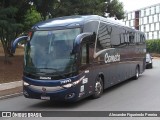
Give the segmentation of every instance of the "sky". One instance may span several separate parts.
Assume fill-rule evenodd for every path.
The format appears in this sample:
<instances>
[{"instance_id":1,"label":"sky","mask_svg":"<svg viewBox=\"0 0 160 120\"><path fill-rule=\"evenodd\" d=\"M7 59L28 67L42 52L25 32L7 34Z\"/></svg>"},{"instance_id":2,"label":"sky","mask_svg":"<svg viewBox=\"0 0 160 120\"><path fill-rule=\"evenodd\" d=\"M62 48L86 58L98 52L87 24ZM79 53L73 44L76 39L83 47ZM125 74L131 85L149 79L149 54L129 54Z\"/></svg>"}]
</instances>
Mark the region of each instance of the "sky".
<instances>
[{"instance_id":1,"label":"sky","mask_svg":"<svg viewBox=\"0 0 160 120\"><path fill-rule=\"evenodd\" d=\"M126 10L127 12L136 10L142 8L153 5L159 3L160 3L160 0L120 0L118 1L123 2L125 12Z\"/></svg>"}]
</instances>

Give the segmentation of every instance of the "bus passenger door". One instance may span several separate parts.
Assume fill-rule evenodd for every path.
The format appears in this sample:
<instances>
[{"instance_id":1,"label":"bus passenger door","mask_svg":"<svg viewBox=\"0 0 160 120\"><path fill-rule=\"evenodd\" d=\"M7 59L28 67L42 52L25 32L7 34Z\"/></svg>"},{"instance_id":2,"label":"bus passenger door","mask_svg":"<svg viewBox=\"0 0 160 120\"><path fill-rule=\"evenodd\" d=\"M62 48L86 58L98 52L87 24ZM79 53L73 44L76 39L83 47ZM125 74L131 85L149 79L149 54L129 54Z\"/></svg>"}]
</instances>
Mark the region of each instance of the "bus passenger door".
<instances>
[{"instance_id":1,"label":"bus passenger door","mask_svg":"<svg viewBox=\"0 0 160 120\"><path fill-rule=\"evenodd\" d=\"M86 95L91 95L93 91L94 85L94 81L96 76L97 75L93 73L94 71L92 63L93 55L93 53L94 49L92 49L92 47L93 43L92 45L91 43L87 41L88 42L82 42L81 45L80 60L79 72L82 73L85 78L84 78L82 82L82 86L84 86L84 90ZM93 47L94 48L94 45Z\"/></svg>"}]
</instances>

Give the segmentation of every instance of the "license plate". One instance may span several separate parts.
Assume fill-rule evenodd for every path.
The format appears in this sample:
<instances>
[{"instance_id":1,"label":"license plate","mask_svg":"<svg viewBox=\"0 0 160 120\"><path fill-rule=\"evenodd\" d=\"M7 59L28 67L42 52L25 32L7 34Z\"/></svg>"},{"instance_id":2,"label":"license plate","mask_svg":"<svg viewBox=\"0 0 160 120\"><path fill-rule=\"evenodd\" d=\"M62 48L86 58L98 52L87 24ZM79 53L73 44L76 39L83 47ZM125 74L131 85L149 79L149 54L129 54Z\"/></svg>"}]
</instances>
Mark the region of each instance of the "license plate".
<instances>
[{"instance_id":1,"label":"license plate","mask_svg":"<svg viewBox=\"0 0 160 120\"><path fill-rule=\"evenodd\" d=\"M41 96L41 99L44 100L50 100L50 97L48 96Z\"/></svg>"}]
</instances>

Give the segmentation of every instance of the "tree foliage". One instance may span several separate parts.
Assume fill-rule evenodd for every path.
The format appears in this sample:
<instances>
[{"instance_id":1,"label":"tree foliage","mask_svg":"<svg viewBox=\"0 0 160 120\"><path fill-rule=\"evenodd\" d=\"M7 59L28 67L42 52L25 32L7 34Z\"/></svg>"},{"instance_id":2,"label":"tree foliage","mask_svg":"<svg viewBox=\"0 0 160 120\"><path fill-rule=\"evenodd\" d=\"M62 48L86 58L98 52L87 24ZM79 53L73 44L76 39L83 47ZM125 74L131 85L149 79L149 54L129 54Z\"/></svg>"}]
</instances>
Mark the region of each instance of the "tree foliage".
<instances>
[{"instance_id":1,"label":"tree foliage","mask_svg":"<svg viewBox=\"0 0 160 120\"><path fill-rule=\"evenodd\" d=\"M123 3L121 2L118 1L120 0L106 0L107 4L106 9L106 13L109 13L109 16L112 17L116 17L118 19L124 19L124 15L125 13L123 7Z\"/></svg>"},{"instance_id":2,"label":"tree foliage","mask_svg":"<svg viewBox=\"0 0 160 120\"><path fill-rule=\"evenodd\" d=\"M46 20L50 14L50 13L52 10L55 3L59 1L56 0L31 0L30 3L31 1L38 12L39 12L43 20Z\"/></svg>"},{"instance_id":3,"label":"tree foliage","mask_svg":"<svg viewBox=\"0 0 160 120\"><path fill-rule=\"evenodd\" d=\"M39 13L40 12L43 19L44 20L48 18L48 17L52 17L52 18L61 16L78 15L82 15L95 14L103 16L105 15L105 11L106 5L105 0L44 0L34 0L33 3L33 4Z\"/></svg>"},{"instance_id":4,"label":"tree foliage","mask_svg":"<svg viewBox=\"0 0 160 120\"><path fill-rule=\"evenodd\" d=\"M160 54L160 39L156 40L147 40L146 42L147 52L152 53L156 53Z\"/></svg>"},{"instance_id":5,"label":"tree foliage","mask_svg":"<svg viewBox=\"0 0 160 120\"><path fill-rule=\"evenodd\" d=\"M0 3L0 38L3 48L5 56L5 62L7 62L7 59L9 55L13 55L12 54L10 51L11 47L11 43L17 36L23 32L23 28L24 28L23 24L24 20L24 15L26 14L26 10L29 9L30 5L29 6L28 1L24 0L18 1L20 0L1 0Z\"/></svg>"},{"instance_id":6,"label":"tree foliage","mask_svg":"<svg viewBox=\"0 0 160 120\"><path fill-rule=\"evenodd\" d=\"M18 27L21 27L21 24L18 24L14 18L14 17L16 14L18 10L17 8L10 6L6 7L2 6L0 8L0 38L4 51L5 55L5 59L7 59L7 53L11 53L9 51L11 44L11 40L16 37L16 33L17 35L19 30Z\"/></svg>"},{"instance_id":7,"label":"tree foliage","mask_svg":"<svg viewBox=\"0 0 160 120\"><path fill-rule=\"evenodd\" d=\"M27 10L27 12L24 17L24 26L25 26L24 30L27 31L35 24L38 22L42 20L40 13L36 11L34 7L30 8L32 9Z\"/></svg>"},{"instance_id":8,"label":"tree foliage","mask_svg":"<svg viewBox=\"0 0 160 120\"><path fill-rule=\"evenodd\" d=\"M33 4L38 12L40 13L43 20L45 20L52 17L52 18L61 16L78 15L86 15L90 14L90 15L94 14L98 15L105 16L105 13L109 13L109 16L112 17L114 16L115 17L118 19L123 19L124 17L123 3L118 1L119 0L34 0L34 1L32 0Z\"/></svg>"}]
</instances>

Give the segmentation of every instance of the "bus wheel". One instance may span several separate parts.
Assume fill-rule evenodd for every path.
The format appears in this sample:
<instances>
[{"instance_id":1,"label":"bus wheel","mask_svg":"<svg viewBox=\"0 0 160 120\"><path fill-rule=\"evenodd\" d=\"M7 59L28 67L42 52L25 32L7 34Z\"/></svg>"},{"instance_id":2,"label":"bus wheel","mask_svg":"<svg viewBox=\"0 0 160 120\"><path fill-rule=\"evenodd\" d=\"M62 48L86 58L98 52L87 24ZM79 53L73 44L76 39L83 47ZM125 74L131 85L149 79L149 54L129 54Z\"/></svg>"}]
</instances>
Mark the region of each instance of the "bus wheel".
<instances>
[{"instance_id":1,"label":"bus wheel","mask_svg":"<svg viewBox=\"0 0 160 120\"><path fill-rule=\"evenodd\" d=\"M95 99L98 98L102 95L103 91L103 82L101 78L102 77L98 77L95 84L94 90L94 94L91 96Z\"/></svg>"},{"instance_id":2,"label":"bus wheel","mask_svg":"<svg viewBox=\"0 0 160 120\"><path fill-rule=\"evenodd\" d=\"M134 77L132 78L135 80L137 80L139 77L139 73L140 75L139 71L139 67L137 65L136 69L136 73Z\"/></svg>"}]
</instances>

